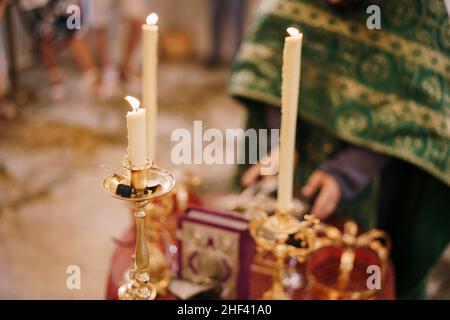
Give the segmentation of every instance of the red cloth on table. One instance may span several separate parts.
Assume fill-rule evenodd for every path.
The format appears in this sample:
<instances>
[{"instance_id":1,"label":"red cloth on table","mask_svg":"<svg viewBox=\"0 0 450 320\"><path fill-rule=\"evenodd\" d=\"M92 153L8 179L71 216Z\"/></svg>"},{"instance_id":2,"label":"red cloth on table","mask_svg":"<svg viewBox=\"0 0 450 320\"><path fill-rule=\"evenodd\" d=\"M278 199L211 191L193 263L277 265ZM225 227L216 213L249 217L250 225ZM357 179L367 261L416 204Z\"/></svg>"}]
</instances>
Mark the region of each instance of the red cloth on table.
<instances>
[{"instance_id":1,"label":"red cloth on table","mask_svg":"<svg viewBox=\"0 0 450 320\"><path fill-rule=\"evenodd\" d=\"M106 299L111 300L118 299L117 291L123 280L123 274L131 267L131 257L134 253L135 239L135 229L133 225L124 235L119 242L113 254L108 279L106 295ZM252 270L250 279L251 283L250 299L261 299L262 294L270 288L272 280L270 275L262 273ZM392 263L389 263L381 290L378 291L374 298L382 300L388 300L395 299L394 273ZM293 292L292 299L319 299L323 296L308 284L300 289ZM328 258L332 258L336 256L336 248L330 248L329 251L323 249L315 254L316 261L322 261ZM370 264L371 259L370 254L363 251L356 253L359 257ZM156 298L161 300L177 298L169 292L163 296L160 295ZM339 227L343 225L342 221L333 219L332 224ZM325 276L331 271L324 267L321 275L319 271L319 277ZM192 204L199 204L198 199L193 198L188 201ZM305 267L303 266L298 270L303 273Z\"/></svg>"}]
</instances>

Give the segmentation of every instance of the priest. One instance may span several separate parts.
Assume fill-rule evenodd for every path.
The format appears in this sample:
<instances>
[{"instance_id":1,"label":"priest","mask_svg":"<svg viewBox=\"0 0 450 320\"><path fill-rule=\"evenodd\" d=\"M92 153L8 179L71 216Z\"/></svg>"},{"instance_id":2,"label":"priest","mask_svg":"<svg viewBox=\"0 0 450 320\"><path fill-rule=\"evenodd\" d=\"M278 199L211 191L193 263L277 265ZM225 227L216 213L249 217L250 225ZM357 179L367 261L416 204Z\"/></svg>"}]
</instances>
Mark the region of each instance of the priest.
<instances>
[{"instance_id":1,"label":"priest","mask_svg":"<svg viewBox=\"0 0 450 320\"><path fill-rule=\"evenodd\" d=\"M302 73L298 123L296 180L298 193L312 200L312 213L323 220L336 213L356 219L363 227L377 227L385 230L391 235L393 242L392 258L396 269L398 298L420 298L423 294L426 275L448 244L450 237L450 30L449 17L443 0L408 0L398 1L376 0L264 0L238 53L232 69L230 88L232 95L243 102L248 108L248 127L257 128L279 127L281 71L283 41L287 27L296 26L304 35L302 59ZM243 173L242 182L248 185L258 177L260 169L256 164ZM271 156L277 159L277 146L272 146Z\"/></svg>"}]
</instances>

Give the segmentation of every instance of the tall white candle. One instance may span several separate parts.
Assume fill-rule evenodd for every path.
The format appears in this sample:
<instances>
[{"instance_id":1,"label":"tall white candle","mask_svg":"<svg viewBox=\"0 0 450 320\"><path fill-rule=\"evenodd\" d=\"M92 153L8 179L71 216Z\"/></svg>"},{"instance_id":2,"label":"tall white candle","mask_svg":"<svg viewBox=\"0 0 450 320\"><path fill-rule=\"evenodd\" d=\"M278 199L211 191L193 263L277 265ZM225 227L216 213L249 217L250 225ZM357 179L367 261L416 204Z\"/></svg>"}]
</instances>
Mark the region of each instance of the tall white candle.
<instances>
[{"instance_id":1,"label":"tall white candle","mask_svg":"<svg viewBox=\"0 0 450 320\"><path fill-rule=\"evenodd\" d=\"M128 142L128 157L130 162L132 166L141 166L145 165L147 160L146 139L146 111L140 108L140 104L139 100L128 95L125 99L129 102L132 108L132 111L127 112L126 118L127 120Z\"/></svg>"},{"instance_id":2,"label":"tall white candle","mask_svg":"<svg viewBox=\"0 0 450 320\"><path fill-rule=\"evenodd\" d=\"M295 28L287 28L289 35L285 38L285 42L283 55L281 100L282 108L281 113L280 152L278 182L278 191L277 206L279 210L290 210L292 206L294 171L294 161L295 149L296 129L298 109L298 103L300 83L301 52L303 35Z\"/></svg>"},{"instance_id":3,"label":"tall white candle","mask_svg":"<svg viewBox=\"0 0 450 320\"><path fill-rule=\"evenodd\" d=\"M157 106L157 62L158 58L157 54L158 34L158 27L156 24L158 20L158 17L156 13L152 13L146 18L146 23L142 27L142 50L143 55L142 60L142 90L143 106L146 110L146 126L147 148L148 158L154 159L156 151L157 116L158 107Z\"/></svg>"}]
</instances>

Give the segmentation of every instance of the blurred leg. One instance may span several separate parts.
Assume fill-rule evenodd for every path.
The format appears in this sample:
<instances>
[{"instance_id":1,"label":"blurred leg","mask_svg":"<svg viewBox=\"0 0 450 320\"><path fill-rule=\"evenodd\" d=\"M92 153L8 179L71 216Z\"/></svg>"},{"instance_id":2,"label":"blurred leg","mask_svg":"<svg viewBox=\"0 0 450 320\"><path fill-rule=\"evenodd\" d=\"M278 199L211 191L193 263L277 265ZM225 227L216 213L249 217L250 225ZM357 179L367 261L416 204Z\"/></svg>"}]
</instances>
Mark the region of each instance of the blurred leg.
<instances>
[{"instance_id":1,"label":"blurred leg","mask_svg":"<svg viewBox=\"0 0 450 320\"><path fill-rule=\"evenodd\" d=\"M229 2L231 14L231 18L234 25L235 46L234 50L237 51L242 40L244 26L245 12L245 0L228 0Z\"/></svg>"},{"instance_id":2,"label":"blurred leg","mask_svg":"<svg viewBox=\"0 0 450 320\"><path fill-rule=\"evenodd\" d=\"M101 86L98 93L100 98L106 99L112 97L117 91L119 79L118 72L115 66L111 63L110 59L108 39L108 29L104 27L99 27L94 30L94 33L99 62L99 66L101 73Z\"/></svg>"},{"instance_id":3,"label":"blurred leg","mask_svg":"<svg viewBox=\"0 0 450 320\"><path fill-rule=\"evenodd\" d=\"M14 99L16 100L18 96L19 86L19 78L17 70L16 55L16 40L14 35L13 26L12 7L7 7L8 3L5 1L3 1L0 16L3 16L3 13L5 13L4 22L5 40L1 39L2 43L1 47L2 55L2 66L4 61L7 67L10 84L11 93ZM7 48L8 52L8 63L6 63L6 56L4 53L5 49L3 45L3 41L6 41L8 44Z\"/></svg>"},{"instance_id":4,"label":"blurred leg","mask_svg":"<svg viewBox=\"0 0 450 320\"><path fill-rule=\"evenodd\" d=\"M141 38L141 28L142 24L145 20L145 16L148 12L147 4L145 0L134 0L132 5L130 5L130 1L120 0L120 9L123 17L127 24L128 29L124 41L122 57L120 64L120 71L125 78L129 78L130 76L137 77L137 73L132 71L131 64L134 52Z\"/></svg>"},{"instance_id":5,"label":"blurred leg","mask_svg":"<svg viewBox=\"0 0 450 320\"><path fill-rule=\"evenodd\" d=\"M51 84L59 84L62 80L62 76L58 69L58 65L57 61L56 50L53 41L48 39L41 39L39 45L40 50L42 54L43 61L47 72L48 72L49 80Z\"/></svg>"},{"instance_id":6,"label":"blurred leg","mask_svg":"<svg viewBox=\"0 0 450 320\"><path fill-rule=\"evenodd\" d=\"M5 83L0 83L0 118L11 119L15 116L17 112L17 108L16 105L10 102L6 99L6 93L3 88L4 88L4 84ZM0 80L0 82L2 82L2 80Z\"/></svg>"},{"instance_id":7,"label":"blurred leg","mask_svg":"<svg viewBox=\"0 0 450 320\"><path fill-rule=\"evenodd\" d=\"M108 38L108 25L111 21L111 17L112 5L115 4L112 0L90 0L91 20L91 24L93 32L95 45L95 49L98 56L99 62L99 68L103 70L111 63L109 54L110 48Z\"/></svg>"},{"instance_id":8,"label":"blurred leg","mask_svg":"<svg viewBox=\"0 0 450 320\"><path fill-rule=\"evenodd\" d=\"M109 41L109 25L112 21L111 18L113 6L117 4L117 1L107 0L89 0L90 1L92 16L91 23L94 37L95 47L98 58L99 66L101 73L100 79L101 85L97 93L99 98L110 98L117 92L118 80L118 74L110 53L111 47Z\"/></svg>"},{"instance_id":9,"label":"blurred leg","mask_svg":"<svg viewBox=\"0 0 450 320\"><path fill-rule=\"evenodd\" d=\"M212 29L211 37L212 35L211 41L212 49L209 61L209 64L212 65L218 64L220 62L221 54L221 45L223 30L223 21L222 17L223 11L223 0L210 0L211 8L211 31Z\"/></svg>"},{"instance_id":10,"label":"blurred leg","mask_svg":"<svg viewBox=\"0 0 450 320\"><path fill-rule=\"evenodd\" d=\"M99 87L101 81L93 60L91 53L84 38L80 35L73 35L69 41L69 46L74 57L76 61L82 72L82 75L78 82L78 89L82 93L89 95L93 94L98 95Z\"/></svg>"},{"instance_id":11,"label":"blurred leg","mask_svg":"<svg viewBox=\"0 0 450 320\"><path fill-rule=\"evenodd\" d=\"M0 39L0 118L10 119L14 117L16 113L17 109L15 105L7 100L6 96L7 94L7 71L6 56L4 50L3 42Z\"/></svg>"},{"instance_id":12,"label":"blurred leg","mask_svg":"<svg viewBox=\"0 0 450 320\"><path fill-rule=\"evenodd\" d=\"M108 40L108 32L107 28L100 27L102 28L97 28L93 31L95 39L95 45L98 56L99 62L99 69L104 70L110 63L109 51Z\"/></svg>"},{"instance_id":13,"label":"blurred leg","mask_svg":"<svg viewBox=\"0 0 450 320\"><path fill-rule=\"evenodd\" d=\"M120 65L120 70L122 74L126 77L128 75L133 74L131 67L131 63L134 51L136 47L139 42L141 34L141 29L142 21L139 19L133 18L128 21L128 31L124 43L124 48L122 59Z\"/></svg>"},{"instance_id":14,"label":"blurred leg","mask_svg":"<svg viewBox=\"0 0 450 320\"><path fill-rule=\"evenodd\" d=\"M80 35L74 35L69 41L69 46L72 53L78 65L83 72L86 72L91 70L95 70L95 65L90 51L84 38Z\"/></svg>"}]
</instances>

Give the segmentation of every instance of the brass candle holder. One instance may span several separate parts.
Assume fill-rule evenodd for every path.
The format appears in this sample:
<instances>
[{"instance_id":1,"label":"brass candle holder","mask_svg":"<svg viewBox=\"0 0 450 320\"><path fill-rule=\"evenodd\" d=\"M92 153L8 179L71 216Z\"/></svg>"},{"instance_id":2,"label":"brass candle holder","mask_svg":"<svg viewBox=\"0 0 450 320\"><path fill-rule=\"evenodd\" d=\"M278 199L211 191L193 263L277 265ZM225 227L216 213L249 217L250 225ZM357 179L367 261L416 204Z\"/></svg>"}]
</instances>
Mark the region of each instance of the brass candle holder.
<instances>
[{"instance_id":1,"label":"brass candle holder","mask_svg":"<svg viewBox=\"0 0 450 320\"><path fill-rule=\"evenodd\" d=\"M149 254L148 241L145 232L145 218L147 214L146 206L151 202L168 194L173 188L175 184L175 178L170 172L160 169L154 166L152 161L149 160L146 165L138 167L131 165L127 159L123 162L124 170L118 173L113 173L104 179L102 185L104 189L113 197L122 200L130 202L134 209L134 215L136 226L136 243L132 269L129 273L127 281L119 288L118 293L119 299L124 300L151 300L155 299L157 292L157 287L152 283L151 270L150 272L151 263ZM120 186L131 187L131 192L125 194L117 191Z\"/></svg>"},{"instance_id":2,"label":"brass candle holder","mask_svg":"<svg viewBox=\"0 0 450 320\"><path fill-rule=\"evenodd\" d=\"M272 286L268 291L264 293L262 298L266 300L286 300L290 299L284 288L283 281L285 273L285 261L287 257L296 257L300 262L304 262L311 249L311 243L314 238L314 231L315 225L319 223L317 219L307 215L305 215L303 222L293 216L290 210L283 211L279 209L274 215L269 217L266 213L261 212L249 223L249 229L252 236L255 241L259 252L263 251L272 253L275 258L275 265L274 263L275 272L273 276ZM301 241L301 246L297 247L287 243L290 237Z\"/></svg>"}]
</instances>

